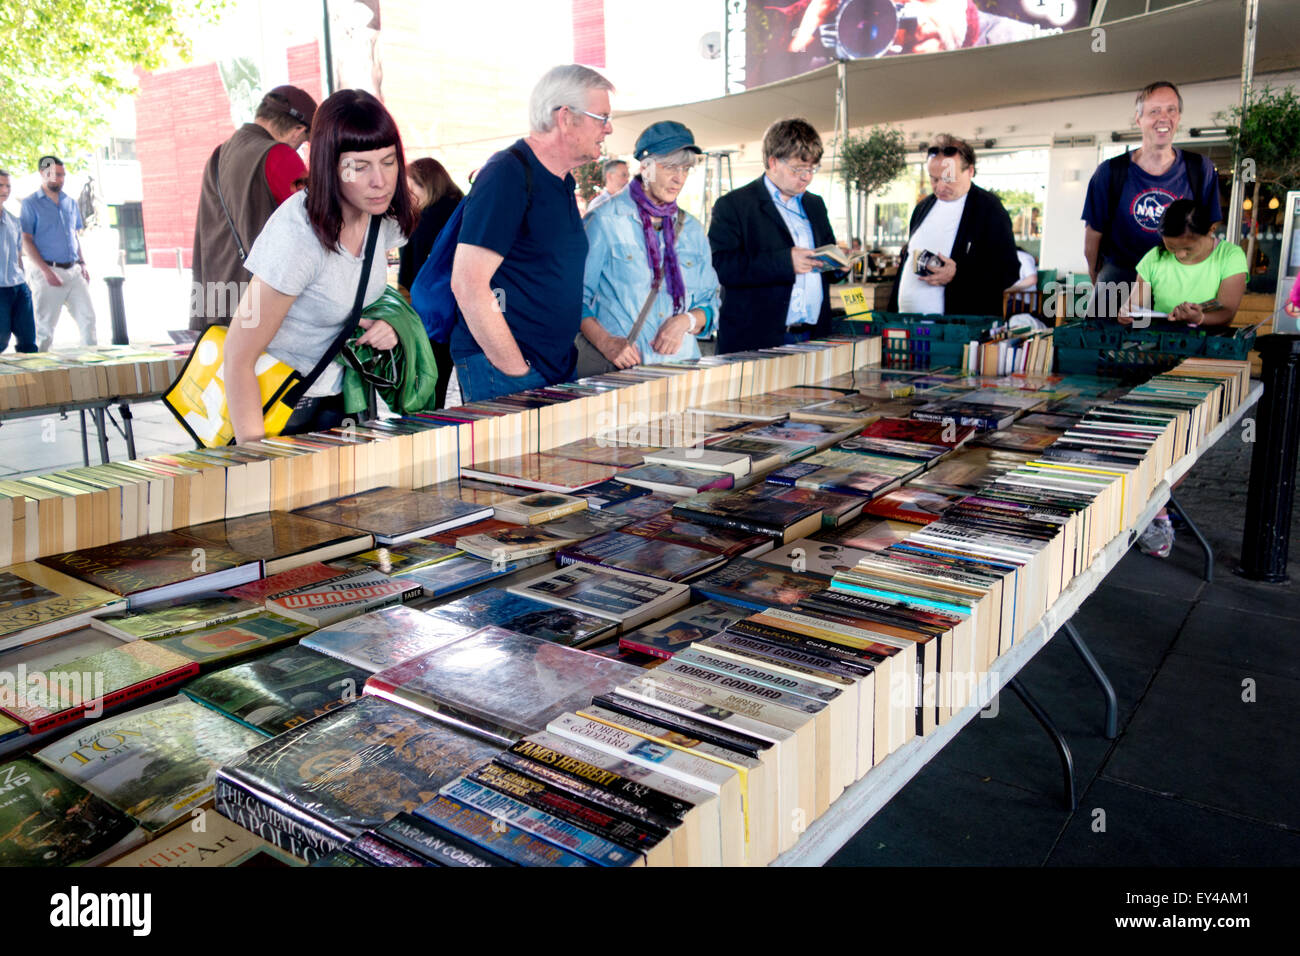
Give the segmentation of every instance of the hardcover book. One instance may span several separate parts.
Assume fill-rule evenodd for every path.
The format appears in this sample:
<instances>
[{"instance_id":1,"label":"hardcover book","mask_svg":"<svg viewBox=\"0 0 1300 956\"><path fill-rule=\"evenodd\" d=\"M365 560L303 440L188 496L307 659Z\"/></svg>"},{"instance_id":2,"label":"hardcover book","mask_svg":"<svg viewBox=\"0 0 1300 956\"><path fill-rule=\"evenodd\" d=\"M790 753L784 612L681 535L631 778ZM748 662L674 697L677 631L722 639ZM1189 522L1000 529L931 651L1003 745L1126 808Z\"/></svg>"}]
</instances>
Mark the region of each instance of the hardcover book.
<instances>
[{"instance_id":1,"label":"hardcover book","mask_svg":"<svg viewBox=\"0 0 1300 956\"><path fill-rule=\"evenodd\" d=\"M619 476L617 467L538 454L527 455L502 459L472 466L461 466L461 477L536 490L569 493Z\"/></svg>"},{"instance_id":2,"label":"hardcover book","mask_svg":"<svg viewBox=\"0 0 1300 956\"><path fill-rule=\"evenodd\" d=\"M83 627L96 615L110 612L125 605L120 595L91 585L37 562L24 562L0 570L0 650L36 641L54 634Z\"/></svg>"},{"instance_id":3,"label":"hardcover book","mask_svg":"<svg viewBox=\"0 0 1300 956\"><path fill-rule=\"evenodd\" d=\"M182 691L185 695L266 736L274 736L359 697L369 672L301 646L289 646L253 661L205 675L189 683Z\"/></svg>"},{"instance_id":4,"label":"hardcover book","mask_svg":"<svg viewBox=\"0 0 1300 956\"><path fill-rule=\"evenodd\" d=\"M430 820L492 852L511 860L520 866L553 866L578 867L592 865L583 858L507 822L502 818L486 813L472 806L445 796L439 796L415 810L418 816Z\"/></svg>"},{"instance_id":5,"label":"hardcover book","mask_svg":"<svg viewBox=\"0 0 1300 956\"><path fill-rule=\"evenodd\" d=\"M402 575L418 569L423 569L462 555L460 549L427 539L418 538L390 547L381 547L335 562L338 566L349 570L356 569L373 570L390 575Z\"/></svg>"},{"instance_id":6,"label":"hardcover book","mask_svg":"<svg viewBox=\"0 0 1300 956\"><path fill-rule=\"evenodd\" d=\"M660 620L625 634L619 639L619 646L627 650L643 653L661 659L669 659L677 652L697 641L704 640L723 631L734 622L749 616L752 611L715 601L705 601L676 612Z\"/></svg>"},{"instance_id":7,"label":"hardcover book","mask_svg":"<svg viewBox=\"0 0 1300 956\"><path fill-rule=\"evenodd\" d=\"M217 768L265 740L261 735L186 698L177 697L156 705L92 723L36 752L35 757L131 816L150 832L159 832L177 821L190 818L192 810L202 807L213 796L213 775Z\"/></svg>"},{"instance_id":8,"label":"hardcover book","mask_svg":"<svg viewBox=\"0 0 1300 956\"><path fill-rule=\"evenodd\" d=\"M158 638L226 622L259 613L264 609L262 603L218 593L214 595L182 598L157 604L132 612L91 619L90 626L126 641Z\"/></svg>"},{"instance_id":9,"label":"hardcover book","mask_svg":"<svg viewBox=\"0 0 1300 956\"><path fill-rule=\"evenodd\" d=\"M36 734L86 716L94 718L130 699L176 684L197 672L197 666L185 658L150 642L123 643L95 654L55 665L43 671L28 672L23 686L4 687L0 695L0 708Z\"/></svg>"},{"instance_id":10,"label":"hardcover book","mask_svg":"<svg viewBox=\"0 0 1300 956\"><path fill-rule=\"evenodd\" d=\"M621 631L674 610L687 602L690 589L684 585L609 569L575 565L511 588L511 592L551 604L601 616L617 621Z\"/></svg>"},{"instance_id":11,"label":"hardcover book","mask_svg":"<svg viewBox=\"0 0 1300 956\"><path fill-rule=\"evenodd\" d=\"M182 825L157 837L146 845L111 862L111 867L128 867L141 869L243 867L279 867L302 866L301 861L261 839L219 814L213 813L205 817L203 830L197 833L189 826Z\"/></svg>"},{"instance_id":12,"label":"hardcover book","mask_svg":"<svg viewBox=\"0 0 1300 956\"><path fill-rule=\"evenodd\" d=\"M100 546L42 557L39 563L126 598L131 609L206 591L229 588L261 578L263 574L262 562L243 553L208 545L181 532L169 530Z\"/></svg>"},{"instance_id":13,"label":"hardcover book","mask_svg":"<svg viewBox=\"0 0 1300 956\"><path fill-rule=\"evenodd\" d=\"M486 627L455 643L372 676L366 683L365 692L401 704L432 718L508 746L521 736L543 729L552 717L584 705L594 695L609 692L619 683L644 673L641 669L497 627Z\"/></svg>"},{"instance_id":14,"label":"hardcover book","mask_svg":"<svg viewBox=\"0 0 1300 956\"><path fill-rule=\"evenodd\" d=\"M315 563L279 573L238 587L227 589L224 593L230 596L253 602L263 607L266 599L304 586L338 578L351 573L350 569L319 563Z\"/></svg>"},{"instance_id":15,"label":"hardcover book","mask_svg":"<svg viewBox=\"0 0 1300 956\"><path fill-rule=\"evenodd\" d=\"M151 645L167 649L205 669L234 660L265 649L295 640L313 631L311 625L263 610L257 614L220 624L149 641Z\"/></svg>"},{"instance_id":16,"label":"hardcover book","mask_svg":"<svg viewBox=\"0 0 1300 956\"><path fill-rule=\"evenodd\" d=\"M621 533L655 539L715 553L729 558L738 555L752 556L770 549L773 543L770 536L699 523L665 512L651 518L640 520L620 529Z\"/></svg>"},{"instance_id":17,"label":"hardcover book","mask_svg":"<svg viewBox=\"0 0 1300 956\"><path fill-rule=\"evenodd\" d=\"M588 509L588 502L583 498L552 492L540 492L499 503L495 507L495 517L499 520L510 521L525 525L538 524Z\"/></svg>"},{"instance_id":18,"label":"hardcover book","mask_svg":"<svg viewBox=\"0 0 1300 956\"><path fill-rule=\"evenodd\" d=\"M98 865L142 843L146 836L128 816L77 784L31 758L21 758L0 765L0 867L34 867Z\"/></svg>"},{"instance_id":19,"label":"hardcover book","mask_svg":"<svg viewBox=\"0 0 1300 956\"><path fill-rule=\"evenodd\" d=\"M694 470L689 468L655 464L646 464L627 469L620 473L620 480L656 491L674 495L689 495L706 490L731 488L734 480L732 474Z\"/></svg>"},{"instance_id":20,"label":"hardcover book","mask_svg":"<svg viewBox=\"0 0 1300 956\"><path fill-rule=\"evenodd\" d=\"M749 474L751 469L751 460L749 456L740 454L720 452L705 448L678 448L674 447L646 453L644 457L644 463L659 465L675 468L687 468L699 471L728 473L734 477L742 477Z\"/></svg>"},{"instance_id":21,"label":"hardcover book","mask_svg":"<svg viewBox=\"0 0 1300 956\"><path fill-rule=\"evenodd\" d=\"M700 495L678 502L673 509L673 514L701 523L767 535L779 541L790 541L810 534L822 526L822 511L802 504L761 497L750 491L739 493L717 493Z\"/></svg>"},{"instance_id":22,"label":"hardcover book","mask_svg":"<svg viewBox=\"0 0 1300 956\"><path fill-rule=\"evenodd\" d=\"M590 509L600 510L652 494L649 489L611 479L575 492L575 496L585 498Z\"/></svg>"},{"instance_id":23,"label":"hardcover book","mask_svg":"<svg viewBox=\"0 0 1300 956\"><path fill-rule=\"evenodd\" d=\"M486 588L477 592L431 609L428 617L458 625L465 635L486 626L494 626L571 647L581 648L607 640L615 635L615 625L608 619L566 608L560 608L497 588Z\"/></svg>"},{"instance_id":24,"label":"hardcover book","mask_svg":"<svg viewBox=\"0 0 1300 956\"><path fill-rule=\"evenodd\" d=\"M265 574L269 575L367 550L373 543L368 533L342 530L337 524L313 519L299 514L279 511L272 511L215 521L187 527L183 532L208 547L233 551L264 562Z\"/></svg>"},{"instance_id":25,"label":"hardcover book","mask_svg":"<svg viewBox=\"0 0 1300 956\"><path fill-rule=\"evenodd\" d=\"M538 556L507 561L495 559L489 560L467 554L429 567L417 569L402 577L419 585L424 595L428 597L441 597L459 592L496 578L503 577L531 564L544 561L543 557Z\"/></svg>"},{"instance_id":26,"label":"hardcover book","mask_svg":"<svg viewBox=\"0 0 1300 956\"><path fill-rule=\"evenodd\" d=\"M919 525L928 524L940 518L946 509L964 497L964 493L946 493L909 485L881 496L868 503L866 510L869 514L887 519L907 522Z\"/></svg>"},{"instance_id":27,"label":"hardcover book","mask_svg":"<svg viewBox=\"0 0 1300 956\"><path fill-rule=\"evenodd\" d=\"M303 587L267 599L266 606L269 611L318 628L364 612L389 605L403 602L420 595L422 586L410 576L391 578L378 572L361 571L333 580Z\"/></svg>"},{"instance_id":28,"label":"hardcover book","mask_svg":"<svg viewBox=\"0 0 1300 956\"><path fill-rule=\"evenodd\" d=\"M466 636L481 625L470 626L444 617L398 605L358 616L315 631L302 639L302 646L346 662L371 673L417 657Z\"/></svg>"},{"instance_id":29,"label":"hardcover book","mask_svg":"<svg viewBox=\"0 0 1300 956\"><path fill-rule=\"evenodd\" d=\"M616 532L609 532L563 548L557 552L557 563L561 565L584 564L617 569L670 581L685 581L725 563L726 558L718 553L654 538Z\"/></svg>"},{"instance_id":30,"label":"hardcover book","mask_svg":"<svg viewBox=\"0 0 1300 956\"><path fill-rule=\"evenodd\" d=\"M371 533L378 544L387 545L429 536L454 528L491 517L492 509L430 494L385 486L299 509L293 513Z\"/></svg>"},{"instance_id":31,"label":"hardcover book","mask_svg":"<svg viewBox=\"0 0 1300 956\"><path fill-rule=\"evenodd\" d=\"M376 697L365 696L316 719L263 742L223 765L217 776L216 810L245 828L309 863L403 811L410 811L434 798L441 787L475 765L491 759L501 748L479 736L463 732Z\"/></svg>"},{"instance_id":32,"label":"hardcover book","mask_svg":"<svg viewBox=\"0 0 1300 956\"><path fill-rule=\"evenodd\" d=\"M870 552L808 538L797 541L790 545L770 551L759 558L761 562L787 568L797 573L808 573L832 577L839 572L853 570L861 557L867 556Z\"/></svg>"},{"instance_id":33,"label":"hardcover book","mask_svg":"<svg viewBox=\"0 0 1300 956\"><path fill-rule=\"evenodd\" d=\"M827 589L830 583L827 578L789 571L744 558L736 558L725 567L705 576L692 583L692 588L705 597L756 610L762 610L771 607L787 607Z\"/></svg>"}]
</instances>

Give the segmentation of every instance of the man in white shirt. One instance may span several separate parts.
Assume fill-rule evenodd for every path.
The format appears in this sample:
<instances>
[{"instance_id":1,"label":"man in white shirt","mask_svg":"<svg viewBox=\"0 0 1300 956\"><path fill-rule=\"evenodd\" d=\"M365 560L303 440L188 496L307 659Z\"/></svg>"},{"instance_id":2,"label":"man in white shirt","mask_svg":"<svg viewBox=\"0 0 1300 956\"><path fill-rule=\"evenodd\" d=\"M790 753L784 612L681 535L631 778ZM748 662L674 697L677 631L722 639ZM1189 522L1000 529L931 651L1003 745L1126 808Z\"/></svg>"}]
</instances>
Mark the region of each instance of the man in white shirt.
<instances>
[{"instance_id":1,"label":"man in white shirt","mask_svg":"<svg viewBox=\"0 0 1300 956\"><path fill-rule=\"evenodd\" d=\"M911 219L910 238L902 253L898 279L891 296L890 311L929 314L1002 316L1002 292L1019 278L1019 263L1010 219L997 196L973 184L977 161L972 147L963 140L946 134L938 136L929 148L927 168L934 192L915 207Z\"/></svg>"},{"instance_id":2,"label":"man in white shirt","mask_svg":"<svg viewBox=\"0 0 1300 956\"><path fill-rule=\"evenodd\" d=\"M586 208L586 214L589 214L614 197L626 187L630 179L628 164L624 161L619 159L612 159L604 161L603 172L604 187L591 199Z\"/></svg>"}]
</instances>

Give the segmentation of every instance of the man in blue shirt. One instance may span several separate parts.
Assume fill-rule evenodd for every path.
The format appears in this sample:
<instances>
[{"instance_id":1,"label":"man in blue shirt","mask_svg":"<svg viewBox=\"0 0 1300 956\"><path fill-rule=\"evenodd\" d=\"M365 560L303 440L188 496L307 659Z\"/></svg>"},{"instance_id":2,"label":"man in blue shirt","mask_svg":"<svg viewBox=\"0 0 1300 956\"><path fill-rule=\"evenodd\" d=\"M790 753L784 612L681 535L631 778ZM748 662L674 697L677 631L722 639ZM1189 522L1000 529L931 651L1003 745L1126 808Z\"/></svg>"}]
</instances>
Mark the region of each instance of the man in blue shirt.
<instances>
[{"instance_id":1,"label":"man in blue shirt","mask_svg":"<svg viewBox=\"0 0 1300 956\"><path fill-rule=\"evenodd\" d=\"M1085 222L1085 252L1091 280L1096 288L1095 310L1101 317L1113 318L1130 285L1136 280L1136 264L1148 251L1161 243L1159 224L1167 206L1178 198L1192 198L1209 210L1213 221L1222 221L1217 173L1208 157L1173 147L1183 107L1182 96L1172 82L1158 81L1138 92L1134 119L1142 134L1142 145L1135 151L1108 159L1100 164L1090 180L1083 215Z\"/></svg>"},{"instance_id":2,"label":"man in blue shirt","mask_svg":"<svg viewBox=\"0 0 1300 956\"><path fill-rule=\"evenodd\" d=\"M36 352L34 318L30 291L24 279L22 268L22 234L18 220L2 208L12 192L8 170L0 169L0 353L7 348L11 333L16 341L16 352Z\"/></svg>"},{"instance_id":3,"label":"man in blue shirt","mask_svg":"<svg viewBox=\"0 0 1300 956\"><path fill-rule=\"evenodd\" d=\"M65 304L79 327L82 345L91 346L97 343L95 314L89 291L89 277L78 236L84 225L77 202L63 191L66 170L60 158L48 155L39 159L38 168L42 177L42 188L22 201L21 220L24 245L29 261L29 278L37 326L37 343L40 351L48 351L53 341L54 327Z\"/></svg>"},{"instance_id":4,"label":"man in blue shirt","mask_svg":"<svg viewBox=\"0 0 1300 956\"><path fill-rule=\"evenodd\" d=\"M488 160L476 178L466 202L450 282L460 313L449 343L462 393L468 401L479 401L569 380L576 361L575 339L582 315L583 275L588 246L574 194L575 182L569 171L599 157L603 139L611 131L609 95L613 85L598 73L580 65L554 67L539 81L530 98L530 134Z\"/></svg>"},{"instance_id":5,"label":"man in blue shirt","mask_svg":"<svg viewBox=\"0 0 1300 956\"><path fill-rule=\"evenodd\" d=\"M830 333L830 298L828 288L833 273L824 271L813 249L836 242L823 199L807 190L818 169L824 146L814 128L803 119L785 119L773 124L764 135L762 150L766 172L763 176L721 197L715 204L708 236L715 269L724 291L718 326L718 353L728 353L790 344Z\"/></svg>"}]
</instances>

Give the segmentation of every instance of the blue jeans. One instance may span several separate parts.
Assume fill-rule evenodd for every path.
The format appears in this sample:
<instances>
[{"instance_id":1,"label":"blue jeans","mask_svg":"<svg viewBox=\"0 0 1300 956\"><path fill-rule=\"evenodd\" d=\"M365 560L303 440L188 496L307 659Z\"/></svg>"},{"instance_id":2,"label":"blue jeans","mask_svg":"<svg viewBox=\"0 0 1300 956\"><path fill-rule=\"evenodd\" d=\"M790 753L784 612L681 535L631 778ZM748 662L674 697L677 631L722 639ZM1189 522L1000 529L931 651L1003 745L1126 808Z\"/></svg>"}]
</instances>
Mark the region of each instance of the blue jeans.
<instances>
[{"instance_id":1,"label":"blue jeans","mask_svg":"<svg viewBox=\"0 0 1300 956\"><path fill-rule=\"evenodd\" d=\"M8 346L11 333L14 337L16 351L29 353L37 351L34 312L30 289L25 282L14 286L0 287L0 352L4 351Z\"/></svg>"},{"instance_id":2,"label":"blue jeans","mask_svg":"<svg viewBox=\"0 0 1300 956\"><path fill-rule=\"evenodd\" d=\"M531 389L544 387L549 384L542 374L531 368L522 376L511 376L499 371L481 352L455 362L455 366L462 397L465 402L482 401Z\"/></svg>"}]
</instances>

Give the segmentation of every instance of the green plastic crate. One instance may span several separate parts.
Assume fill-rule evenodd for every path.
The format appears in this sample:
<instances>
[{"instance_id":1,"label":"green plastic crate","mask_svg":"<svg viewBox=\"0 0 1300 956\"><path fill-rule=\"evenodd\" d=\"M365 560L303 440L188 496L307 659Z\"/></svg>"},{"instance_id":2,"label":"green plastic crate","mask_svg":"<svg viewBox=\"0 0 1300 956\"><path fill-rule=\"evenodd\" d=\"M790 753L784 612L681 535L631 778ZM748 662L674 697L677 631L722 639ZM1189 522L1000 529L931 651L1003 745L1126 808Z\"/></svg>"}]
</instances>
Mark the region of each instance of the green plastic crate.
<instances>
[{"instance_id":1,"label":"green plastic crate","mask_svg":"<svg viewBox=\"0 0 1300 956\"><path fill-rule=\"evenodd\" d=\"M1220 332L1191 328L1179 323L1154 323L1147 328L1137 329L1112 322L1085 320L1057 327L1053 332L1058 371L1070 374L1088 374L1125 379L1146 378L1172 368L1188 357L1207 357L1247 361L1255 340L1254 329L1233 329Z\"/></svg>"},{"instance_id":2,"label":"green plastic crate","mask_svg":"<svg viewBox=\"0 0 1300 956\"><path fill-rule=\"evenodd\" d=\"M881 367L904 369L929 369L950 366L960 366L964 347L988 330L994 323L1003 321L1001 316L931 315L872 311L870 322L866 323L867 334L883 336ZM903 330L908 333L905 341L884 336L885 330Z\"/></svg>"}]
</instances>

